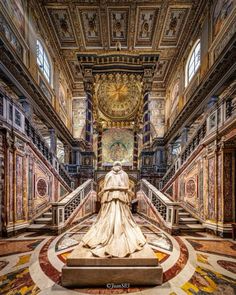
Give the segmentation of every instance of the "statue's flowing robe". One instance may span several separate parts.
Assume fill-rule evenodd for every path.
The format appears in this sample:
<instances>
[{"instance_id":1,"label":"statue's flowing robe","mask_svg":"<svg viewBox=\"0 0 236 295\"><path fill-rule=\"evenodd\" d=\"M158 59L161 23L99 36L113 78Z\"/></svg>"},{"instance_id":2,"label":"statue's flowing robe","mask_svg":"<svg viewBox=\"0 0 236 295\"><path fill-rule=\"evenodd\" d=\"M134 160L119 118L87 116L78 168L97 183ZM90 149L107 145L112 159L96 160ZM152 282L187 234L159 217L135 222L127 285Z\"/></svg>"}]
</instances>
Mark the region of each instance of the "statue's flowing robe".
<instances>
[{"instance_id":1,"label":"statue's flowing robe","mask_svg":"<svg viewBox=\"0 0 236 295\"><path fill-rule=\"evenodd\" d=\"M129 207L130 202L129 183L129 179L127 173L122 170L117 172L113 170L106 175L104 185L103 194L101 200L101 208L95 222L85 236L83 237L82 242L83 246L90 249L94 256L101 257L126 257L133 253L142 249L146 242L146 240L139 227L134 220Z\"/></svg>"}]
</instances>

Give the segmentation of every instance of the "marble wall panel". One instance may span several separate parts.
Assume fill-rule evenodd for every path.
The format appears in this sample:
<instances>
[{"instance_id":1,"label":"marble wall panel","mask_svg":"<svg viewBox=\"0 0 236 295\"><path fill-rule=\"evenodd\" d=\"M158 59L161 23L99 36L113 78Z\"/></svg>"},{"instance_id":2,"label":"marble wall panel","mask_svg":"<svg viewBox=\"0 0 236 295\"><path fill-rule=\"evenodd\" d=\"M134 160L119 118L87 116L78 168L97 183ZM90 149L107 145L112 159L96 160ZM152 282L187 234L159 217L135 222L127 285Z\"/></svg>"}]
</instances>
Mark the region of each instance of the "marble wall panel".
<instances>
[{"instance_id":1,"label":"marble wall panel","mask_svg":"<svg viewBox=\"0 0 236 295\"><path fill-rule=\"evenodd\" d=\"M233 187L234 183L233 178L233 156L232 152L225 152L223 158L224 156L223 173L223 192L224 201L223 199L224 209L224 221L227 222L231 222L233 218Z\"/></svg>"},{"instance_id":2,"label":"marble wall panel","mask_svg":"<svg viewBox=\"0 0 236 295\"><path fill-rule=\"evenodd\" d=\"M24 175L24 169L23 165L24 165L23 161L23 157L19 155L16 155L16 175L15 173L16 181L16 219L18 220L22 220L25 218L24 213L24 183L23 179Z\"/></svg>"},{"instance_id":3,"label":"marble wall panel","mask_svg":"<svg viewBox=\"0 0 236 295\"><path fill-rule=\"evenodd\" d=\"M215 210L215 167L215 159L216 158L212 157L208 159L208 190L207 211L207 219L214 221L216 217Z\"/></svg>"}]
</instances>

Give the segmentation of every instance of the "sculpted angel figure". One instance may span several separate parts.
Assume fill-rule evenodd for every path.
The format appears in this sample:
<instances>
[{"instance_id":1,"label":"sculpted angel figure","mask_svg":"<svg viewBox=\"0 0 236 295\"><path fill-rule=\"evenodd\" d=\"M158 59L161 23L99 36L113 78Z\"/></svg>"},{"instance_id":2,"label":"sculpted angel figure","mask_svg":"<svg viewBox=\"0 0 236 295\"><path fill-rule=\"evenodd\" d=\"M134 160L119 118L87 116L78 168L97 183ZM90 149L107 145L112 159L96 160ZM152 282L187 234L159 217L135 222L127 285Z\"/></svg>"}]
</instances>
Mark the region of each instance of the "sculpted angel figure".
<instances>
[{"instance_id":1,"label":"sculpted angel figure","mask_svg":"<svg viewBox=\"0 0 236 295\"><path fill-rule=\"evenodd\" d=\"M129 178L126 172L122 170L121 162L115 161L112 169L105 177L104 187L101 193L101 207L96 220L82 240L83 247L89 248L93 255L97 257L126 257L135 252L143 249L146 242L146 240L141 230L135 221L130 210L129 206L133 193L129 187Z\"/></svg>"}]
</instances>

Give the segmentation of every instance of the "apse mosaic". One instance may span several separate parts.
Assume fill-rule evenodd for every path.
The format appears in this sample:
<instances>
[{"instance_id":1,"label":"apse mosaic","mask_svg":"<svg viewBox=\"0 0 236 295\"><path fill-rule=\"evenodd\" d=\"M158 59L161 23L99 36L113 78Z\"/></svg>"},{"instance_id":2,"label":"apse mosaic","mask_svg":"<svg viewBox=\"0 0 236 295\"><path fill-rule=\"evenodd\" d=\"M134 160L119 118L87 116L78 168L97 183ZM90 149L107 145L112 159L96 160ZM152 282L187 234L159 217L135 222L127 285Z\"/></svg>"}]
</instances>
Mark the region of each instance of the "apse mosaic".
<instances>
[{"instance_id":1,"label":"apse mosaic","mask_svg":"<svg viewBox=\"0 0 236 295\"><path fill-rule=\"evenodd\" d=\"M126 75L121 76L117 75L115 77L111 76L99 83L97 90L97 99L100 111L107 117L113 119L123 119L133 117L137 113L139 106L141 98L141 92L140 83L136 82L134 77L129 77Z\"/></svg>"},{"instance_id":2,"label":"apse mosaic","mask_svg":"<svg viewBox=\"0 0 236 295\"><path fill-rule=\"evenodd\" d=\"M115 161L121 161L123 165L132 165L133 163L133 157L134 139L132 130L117 128L110 128L112 129L108 129L103 132L102 143L102 153L103 165L110 165Z\"/></svg>"}]
</instances>

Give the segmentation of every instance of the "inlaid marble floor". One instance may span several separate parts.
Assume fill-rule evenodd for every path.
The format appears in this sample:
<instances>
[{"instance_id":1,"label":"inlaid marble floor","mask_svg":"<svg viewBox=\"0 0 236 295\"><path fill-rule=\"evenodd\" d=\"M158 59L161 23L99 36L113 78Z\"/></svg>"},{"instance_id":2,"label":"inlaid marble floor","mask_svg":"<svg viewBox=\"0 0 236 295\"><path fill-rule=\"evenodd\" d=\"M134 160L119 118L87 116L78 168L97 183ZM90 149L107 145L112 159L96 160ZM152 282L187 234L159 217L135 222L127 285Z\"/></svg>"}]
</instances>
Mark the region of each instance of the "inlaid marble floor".
<instances>
[{"instance_id":1,"label":"inlaid marble floor","mask_svg":"<svg viewBox=\"0 0 236 295\"><path fill-rule=\"evenodd\" d=\"M223 239L204 233L197 233L191 236L171 236L151 224L143 218L136 216L135 217L143 232L146 236L149 243L163 267L164 273L164 282L162 286L146 288L135 288L131 286L127 288L119 289L110 289L109 287L99 288L67 289L63 288L60 281L61 269L65 262L67 256L79 242L94 221L94 216L71 228L66 232L58 236L41 235L34 233L25 233L13 238L0 240L0 294L22 295L29 294L76 294L124 294L129 293L143 295L159 295L192 294L202 295L205 294L218 294L231 295L236 294L236 243L230 239Z\"/></svg>"}]
</instances>

